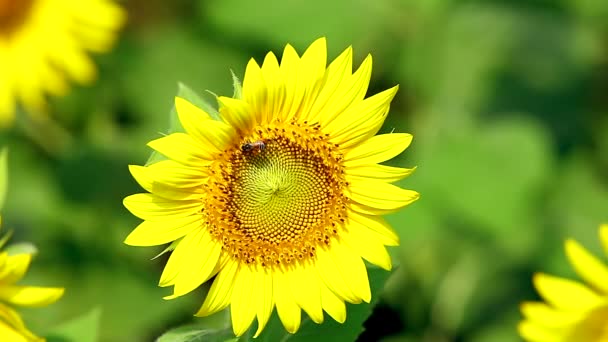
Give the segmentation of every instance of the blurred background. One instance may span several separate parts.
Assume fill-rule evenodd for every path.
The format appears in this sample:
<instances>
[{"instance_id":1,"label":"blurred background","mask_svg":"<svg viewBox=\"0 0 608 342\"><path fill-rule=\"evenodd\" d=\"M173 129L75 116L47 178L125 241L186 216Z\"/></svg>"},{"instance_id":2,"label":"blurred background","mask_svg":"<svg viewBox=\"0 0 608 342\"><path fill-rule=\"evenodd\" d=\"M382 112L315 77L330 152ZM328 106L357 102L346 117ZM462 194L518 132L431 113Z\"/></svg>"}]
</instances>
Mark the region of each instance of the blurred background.
<instances>
[{"instance_id":1,"label":"blurred background","mask_svg":"<svg viewBox=\"0 0 608 342\"><path fill-rule=\"evenodd\" d=\"M24 283L67 287L66 295L57 304L41 309L22 310L31 329L43 335L49 327L99 308L101 315L100 341L151 341L169 328L191 322L204 296L198 292L169 302L162 299L171 290L156 287L165 260L149 260L163 248L132 248L121 243L139 221L122 207L123 197L141 191L128 172L127 164L144 164L151 151L144 145L167 130L173 99L180 81L212 100L205 90L231 96L231 69L240 77L250 56L261 62L267 50L280 55L286 42L301 52L316 38L327 35L330 60L353 44L357 66L369 52L375 59L370 94L401 84L383 130L414 133L413 145L390 164L419 168L399 185L421 192L421 200L388 218L400 235L402 245L390 250L399 266L388 281L381 302L367 322L366 340L404 341L517 341L518 302L537 299L530 280L536 270L574 278L563 251L563 240L570 236L601 256L596 227L608 219L608 4L605 0L454 1L436 0L275 0L253 1L221 0L193 1L134 0L121 2L128 11L129 21L112 53L94 57L101 73L93 86L75 88L66 98L50 98L54 125L47 127L17 127L0 135L9 148L10 186L2 224L16 232L11 242L30 241L40 250Z\"/></svg>"}]
</instances>

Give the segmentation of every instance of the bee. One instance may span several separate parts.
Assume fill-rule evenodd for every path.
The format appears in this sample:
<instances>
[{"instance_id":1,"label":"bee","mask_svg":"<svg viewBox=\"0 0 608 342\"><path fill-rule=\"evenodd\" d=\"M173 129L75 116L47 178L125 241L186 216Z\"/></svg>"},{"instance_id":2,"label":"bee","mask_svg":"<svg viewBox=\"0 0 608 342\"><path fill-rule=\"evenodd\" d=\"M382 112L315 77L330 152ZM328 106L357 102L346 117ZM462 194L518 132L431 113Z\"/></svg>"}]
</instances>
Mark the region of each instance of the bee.
<instances>
[{"instance_id":1,"label":"bee","mask_svg":"<svg viewBox=\"0 0 608 342\"><path fill-rule=\"evenodd\" d=\"M246 153L250 153L254 151L259 152L263 151L266 147L266 144L264 140L258 140L254 142L249 142L245 143L241 146L241 150Z\"/></svg>"}]
</instances>

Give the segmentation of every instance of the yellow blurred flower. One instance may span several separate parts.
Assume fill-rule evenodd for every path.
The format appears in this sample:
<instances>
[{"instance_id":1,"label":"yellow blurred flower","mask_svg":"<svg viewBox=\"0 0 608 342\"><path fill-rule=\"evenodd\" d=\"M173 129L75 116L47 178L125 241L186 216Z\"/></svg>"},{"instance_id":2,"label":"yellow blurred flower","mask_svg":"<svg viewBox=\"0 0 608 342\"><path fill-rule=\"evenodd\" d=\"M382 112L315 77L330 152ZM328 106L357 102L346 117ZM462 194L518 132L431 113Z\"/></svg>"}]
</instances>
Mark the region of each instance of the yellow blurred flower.
<instances>
[{"instance_id":1,"label":"yellow blurred flower","mask_svg":"<svg viewBox=\"0 0 608 342\"><path fill-rule=\"evenodd\" d=\"M63 295L64 289L60 288L29 286L16 285L24 276L29 266L32 259L32 253L22 253L10 254L3 250L0 254L0 341L13 342L17 342L44 341L44 339L35 335L27 329L19 315L10 305L33 307L39 307L48 305L55 302ZM6 235L0 242L0 248L4 245L8 239Z\"/></svg>"},{"instance_id":2,"label":"yellow blurred flower","mask_svg":"<svg viewBox=\"0 0 608 342\"><path fill-rule=\"evenodd\" d=\"M121 27L125 18L124 10L109 0L0 0L0 127L9 126L13 122L17 103L19 99L30 114L39 115L45 111L45 94L62 95L68 91L67 78L83 84L93 81L96 76L96 68L86 52L104 52L109 50L115 39L117 29Z\"/></svg>"},{"instance_id":3,"label":"yellow blurred flower","mask_svg":"<svg viewBox=\"0 0 608 342\"><path fill-rule=\"evenodd\" d=\"M608 266L591 254L577 242L572 240L567 240L565 244L566 253L571 264L585 283L539 273L534 276L534 285L545 302L527 302L522 304L521 309L525 319L518 326L519 333L526 341L543 342L603 342L608 341ZM604 224L600 227L599 234L604 251L608 254L608 225Z\"/></svg>"},{"instance_id":4,"label":"yellow blurred flower","mask_svg":"<svg viewBox=\"0 0 608 342\"><path fill-rule=\"evenodd\" d=\"M300 57L290 45L286 46L280 64L273 53L268 53L261 67L252 59L246 67L241 97L219 97L221 121L212 119L208 113L181 98L176 98L175 107L186 133L175 133L150 142L151 147L170 159L147 166L130 166L132 175L148 193L129 196L123 202L133 214L144 220L126 239L127 245L146 246L172 243L173 251L161 277L160 286L173 286L173 298L187 294L213 277L213 283L197 316L206 316L230 306L233 329L236 335L242 335L257 317L259 336L275 307L286 330L294 334L299 328L303 309L316 324L324 320L323 310L341 324L346 318L346 303L369 302L371 297L368 275L363 259L389 270L392 263L384 245L398 245L398 237L380 216L400 209L418 199L419 193L390 184L409 175L414 170L378 164L397 156L409 146L412 136L404 133L375 135L384 122L397 86L366 98L371 72L371 56L367 57L355 73L352 69L352 49L348 48L327 67L325 39L318 39Z\"/></svg>"}]
</instances>

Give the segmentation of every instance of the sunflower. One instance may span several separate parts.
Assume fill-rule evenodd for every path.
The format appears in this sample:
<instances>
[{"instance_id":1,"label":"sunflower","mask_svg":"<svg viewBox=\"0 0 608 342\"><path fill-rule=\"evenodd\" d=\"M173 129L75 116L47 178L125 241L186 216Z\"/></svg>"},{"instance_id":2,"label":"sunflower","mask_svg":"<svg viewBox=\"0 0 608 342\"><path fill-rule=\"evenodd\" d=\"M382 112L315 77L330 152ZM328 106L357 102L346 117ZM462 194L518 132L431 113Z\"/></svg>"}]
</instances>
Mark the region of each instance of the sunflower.
<instances>
[{"instance_id":1,"label":"sunflower","mask_svg":"<svg viewBox=\"0 0 608 342\"><path fill-rule=\"evenodd\" d=\"M37 336L28 330L17 312L9 306L9 304L21 306L35 307L46 306L56 301L63 295L64 289L60 288L25 286L15 285L15 283L21 280L24 276L29 266L33 256L33 253L19 253L13 254L3 250L0 254L0 340L14 342L39 342L45 340ZM0 248L4 245L8 239L8 235L0 240Z\"/></svg>"},{"instance_id":2,"label":"sunflower","mask_svg":"<svg viewBox=\"0 0 608 342\"><path fill-rule=\"evenodd\" d=\"M419 193L390 184L409 175L414 170L378 164L396 156L407 148L413 138L410 134L398 133L376 135L386 117L397 86L365 99L373 61L368 55L356 72L352 72L352 48L348 48L326 67L326 39L315 40L300 58L291 45L285 47L280 64L273 53L267 54L261 67L252 59L247 65L242 88L234 98L218 97L220 120L215 120L206 112L181 97L175 98L175 107L185 133L175 133L149 142L149 146L168 159L146 166L130 166L131 174L148 193L130 195L123 204L136 216L144 220L125 240L128 245L149 246L170 243L173 250L160 279L159 286L173 286L173 294L166 299L182 296L215 277L197 316L211 315L229 306L234 333L241 336L257 317L258 326L256 336L263 330L274 308L287 331L294 334L300 327L302 308L315 323L323 322L325 312L341 324L346 318L345 303L370 302L371 293L364 259L387 270L391 270L391 260L384 246L398 246L398 236L380 216L400 209L418 199Z\"/></svg>"},{"instance_id":3,"label":"sunflower","mask_svg":"<svg viewBox=\"0 0 608 342\"><path fill-rule=\"evenodd\" d=\"M518 326L519 333L526 341L551 342L593 342L608 341L608 266L591 254L577 242L573 240L567 240L565 244L566 253L571 264L577 273L587 284L540 273L534 276L534 284L541 296L547 302L527 302L522 304L521 309L525 319ZM600 228L599 234L604 250L608 255L608 225L604 224Z\"/></svg>"},{"instance_id":4,"label":"sunflower","mask_svg":"<svg viewBox=\"0 0 608 342\"><path fill-rule=\"evenodd\" d=\"M16 103L19 99L28 112L33 115L39 115L45 108L44 94L63 95L68 91L67 78L82 84L91 82L96 76L96 68L85 51L102 52L109 50L115 38L117 29L124 23L125 14L122 9L109 0L0 0L0 76L0 126L6 127L13 122L16 109Z\"/></svg>"}]
</instances>

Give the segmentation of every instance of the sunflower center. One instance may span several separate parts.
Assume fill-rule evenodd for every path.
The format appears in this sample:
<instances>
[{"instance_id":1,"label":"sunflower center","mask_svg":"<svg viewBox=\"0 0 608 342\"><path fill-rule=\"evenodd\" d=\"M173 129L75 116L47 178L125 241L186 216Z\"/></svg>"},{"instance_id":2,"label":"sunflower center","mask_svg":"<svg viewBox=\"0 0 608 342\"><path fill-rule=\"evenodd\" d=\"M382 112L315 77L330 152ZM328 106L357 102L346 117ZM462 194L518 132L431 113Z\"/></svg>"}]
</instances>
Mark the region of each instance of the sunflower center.
<instances>
[{"instance_id":1,"label":"sunflower center","mask_svg":"<svg viewBox=\"0 0 608 342\"><path fill-rule=\"evenodd\" d=\"M248 264L254 263L264 266L286 266L297 261L315 257L316 248L330 243L330 237L338 234L339 227L345 216L346 198L342 193L346 186L341 159L335 148L319 130L318 126L292 122L274 124L258 128L249 136L243 138L242 144L227 150L211 169L212 176L208 184L210 195L206 203L205 212L213 236L222 242L224 249L236 258Z\"/></svg>"},{"instance_id":2,"label":"sunflower center","mask_svg":"<svg viewBox=\"0 0 608 342\"><path fill-rule=\"evenodd\" d=\"M608 340L608 305L604 305L588 311L585 319L579 323L567 338L572 341L604 341Z\"/></svg>"},{"instance_id":3,"label":"sunflower center","mask_svg":"<svg viewBox=\"0 0 608 342\"><path fill-rule=\"evenodd\" d=\"M9 34L22 26L21 24L25 21L30 12L35 0L0 0L0 34Z\"/></svg>"}]
</instances>

